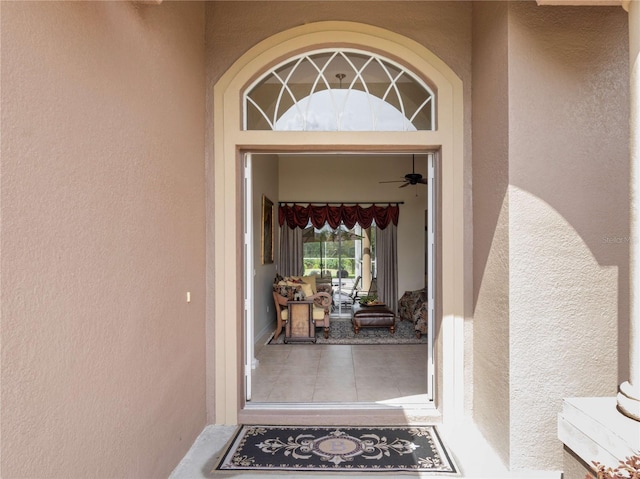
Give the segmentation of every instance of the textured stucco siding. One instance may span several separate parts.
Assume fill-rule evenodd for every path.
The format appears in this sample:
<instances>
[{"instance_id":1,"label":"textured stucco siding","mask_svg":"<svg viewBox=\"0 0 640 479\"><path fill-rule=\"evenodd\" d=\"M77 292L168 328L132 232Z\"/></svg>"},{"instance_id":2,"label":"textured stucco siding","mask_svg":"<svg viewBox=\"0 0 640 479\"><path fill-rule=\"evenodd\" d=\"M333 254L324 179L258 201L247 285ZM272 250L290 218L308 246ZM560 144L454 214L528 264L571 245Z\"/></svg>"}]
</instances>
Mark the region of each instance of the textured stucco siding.
<instances>
[{"instance_id":1,"label":"textured stucco siding","mask_svg":"<svg viewBox=\"0 0 640 479\"><path fill-rule=\"evenodd\" d=\"M508 2L479 2L474 4L473 37L473 162L474 274L473 357L474 419L485 436L490 441L505 463L509 463L509 432L510 422L509 377L509 204L507 192L509 171L508 158L508 31L507 26Z\"/></svg>"},{"instance_id":2,"label":"textured stucco siding","mask_svg":"<svg viewBox=\"0 0 640 479\"><path fill-rule=\"evenodd\" d=\"M566 446L563 450L563 479L577 479L594 478L595 476L590 465L585 464L579 457L572 453Z\"/></svg>"},{"instance_id":3,"label":"textured stucco siding","mask_svg":"<svg viewBox=\"0 0 640 479\"><path fill-rule=\"evenodd\" d=\"M170 2L159 7L125 2L2 2L1 192L2 438L1 476L7 478L166 477L205 425L204 340L204 5Z\"/></svg>"},{"instance_id":4,"label":"textured stucco siding","mask_svg":"<svg viewBox=\"0 0 640 479\"><path fill-rule=\"evenodd\" d=\"M628 330L628 245L609 242L609 237L628 237L628 83L626 13L618 8L587 9L538 7L534 4L512 2L509 9L509 200L511 461L511 469L562 469L563 457L557 438L557 418L563 396L612 396L628 362L625 337Z\"/></svg>"},{"instance_id":5,"label":"textured stucco siding","mask_svg":"<svg viewBox=\"0 0 640 479\"><path fill-rule=\"evenodd\" d=\"M474 419L511 469L563 469L563 450L556 437L556 418L564 396L614 395L617 383L627 375L628 285L628 77L626 13L617 8L538 7L534 2L485 2L474 4L473 35L473 167L474 243Z\"/></svg>"}]
</instances>

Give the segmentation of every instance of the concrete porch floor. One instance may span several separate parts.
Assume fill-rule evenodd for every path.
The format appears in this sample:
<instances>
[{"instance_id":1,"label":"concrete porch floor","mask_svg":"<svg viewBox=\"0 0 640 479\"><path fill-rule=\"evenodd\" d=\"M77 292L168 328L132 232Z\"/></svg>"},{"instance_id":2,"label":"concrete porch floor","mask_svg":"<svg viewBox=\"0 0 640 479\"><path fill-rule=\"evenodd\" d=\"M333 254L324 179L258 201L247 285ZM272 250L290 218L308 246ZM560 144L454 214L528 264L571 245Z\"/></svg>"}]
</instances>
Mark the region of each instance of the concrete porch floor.
<instances>
[{"instance_id":1,"label":"concrete porch floor","mask_svg":"<svg viewBox=\"0 0 640 479\"><path fill-rule=\"evenodd\" d=\"M365 474L349 473L348 478L395 477L413 477L446 478L458 477L478 479L522 478L549 479L562 479L561 471L523 471L511 472L507 471L498 457L472 422L467 421L456 426L437 425L446 445L452 454L457 465L461 472L460 476L402 473L404 474L389 474L373 473ZM238 426L228 426L210 425L204 429L186 455L170 475L170 479L190 479L224 477L248 479L268 476L278 477L272 473L212 472L227 442ZM312 477L332 479L345 478L344 474L310 472L298 474L286 474L287 478L295 479Z\"/></svg>"}]
</instances>

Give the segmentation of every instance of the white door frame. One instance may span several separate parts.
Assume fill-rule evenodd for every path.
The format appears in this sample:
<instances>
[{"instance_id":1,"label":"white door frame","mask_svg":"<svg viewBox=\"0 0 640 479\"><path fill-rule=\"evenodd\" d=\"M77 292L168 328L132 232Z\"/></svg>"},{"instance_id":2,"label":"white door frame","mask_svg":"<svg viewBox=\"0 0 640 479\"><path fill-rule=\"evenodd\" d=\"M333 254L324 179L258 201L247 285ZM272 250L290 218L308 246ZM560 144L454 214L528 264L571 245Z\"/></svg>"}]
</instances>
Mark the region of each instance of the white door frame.
<instances>
[{"instance_id":1,"label":"white door frame","mask_svg":"<svg viewBox=\"0 0 640 479\"><path fill-rule=\"evenodd\" d=\"M428 398L432 401L434 400L435 388L434 347L433 335L435 323L435 308L436 274L435 270L436 250L435 235L436 237L436 213L435 208L437 204L436 199L437 189L436 191L435 164L435 153L429 153L427 159L427 237L425 254L427 259L427 297L429 302L428 309L428 329L429 340L427 344L427 392Z\"/></svg>"},{"instance_id":2,"label":"white door frame","mask_svg":"<svg viewBox=\"0 0 640 479\"><path fill-rule=\"evenodd\" d=\"M255 363L254 346L255 340L254 321L255 307L254 309L255 274L253 244L254 240L253 223L253 198L252 175L252 158L251 153L246 153L243 158L244 166L243 172L244 224L243 252L245 269L244 276L244 310L243 314L245 335L243 375L244 379L245 401L251 400L252 391L251 374Z\"/></svg>"},{"instance_id":3,"label":"white door frame","mask_svg":"<svg viewBox=\"0 0 640 479\"><path fill-rule=\"evenodd\" d=\"M207 207L207 401L209 421L218 424L237 424L239 411L242 406L242 362L238 351L242 346L242 252L243 244L241 222L242 151L271 151L289 149L313 151L367 151L435 149L441 152L441 221L442 247L439 256L442 262L441 292L442 318L436 318L438 350L443 353L436 363L436 376L439 385L435 393L435 399L445 421L462 418L464 399L463 333L465 288L464 273L464 203L463 152L464 132L462 83L453 70L422 45L401 35L384 29L352 22L318 22L297 27L272 36L250 49L231 66L214 87L214 143L206 159ZM429 80L437 92L437 130L412 132L283 132L241 130L241 106L242 90L255 76L279 60L301 50L335 43L337 37L342 43L375 50L394 58L401 58L413 71Z\"/></svg>"},{"instance_id":4,"label":"white door frame","mask_svg":"<svg viewBox=\"0 0 640 479\"><path fill-rule=\"evenodd\" d=\"M245 326L244 343L244 372L245 390L244 397L246 401L251 401L251 381L252 369L256 368L257 361L254 356L255 334L254 328L255 320L254 296L256 275L253 243L260 240L254 234L252 215L253 193L252 173L254 159L251 152L245 152L243 156L244 160L243 192L244 204L244 256L245 260L244 277L245 297L244 322ZM436 256L437 200L437 183L435 175L437 152L427 152L427 206L425 255L427 266L427 295L429 299L428 316L427 320L428 328L427 357L426 369L427 379L427 396L429 401L433 403L435 396L434 339L436 289ZM305 152L300 152L300 156L304 156Z\"/></svg>"}]
</instances>

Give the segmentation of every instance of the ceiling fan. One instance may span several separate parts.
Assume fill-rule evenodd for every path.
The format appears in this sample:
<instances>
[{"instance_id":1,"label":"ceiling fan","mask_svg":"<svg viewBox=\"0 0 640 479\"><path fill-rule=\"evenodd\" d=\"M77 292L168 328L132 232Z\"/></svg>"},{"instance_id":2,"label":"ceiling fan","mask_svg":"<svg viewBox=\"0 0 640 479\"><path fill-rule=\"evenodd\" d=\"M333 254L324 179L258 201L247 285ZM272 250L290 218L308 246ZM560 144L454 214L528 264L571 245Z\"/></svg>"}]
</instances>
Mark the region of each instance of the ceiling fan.
<instances>
[{"instance_id":1,"label":"ceiling fan","mask_svg":"<svg viewBox=\"0 0 640 479\"><path fill-rule=\"evenodd\" d=\"M427 184L428 182L427 178L423 178L421 174L415 172L415 155L412 155L412 172L405 175L403 180L382 181L378 183L392 183L399 182L404 183L398 187L401 188L411 185L422 184Z\"/></svg>"}]
</instances>

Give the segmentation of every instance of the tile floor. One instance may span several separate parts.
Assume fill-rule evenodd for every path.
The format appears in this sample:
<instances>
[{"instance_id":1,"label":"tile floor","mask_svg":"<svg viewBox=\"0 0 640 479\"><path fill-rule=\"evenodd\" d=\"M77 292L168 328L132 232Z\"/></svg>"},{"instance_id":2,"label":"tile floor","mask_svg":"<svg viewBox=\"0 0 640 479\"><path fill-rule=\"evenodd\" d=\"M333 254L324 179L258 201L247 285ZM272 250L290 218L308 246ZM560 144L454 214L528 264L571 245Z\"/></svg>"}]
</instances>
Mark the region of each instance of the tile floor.
<instances>
[{"instance_id":1,"label":"tile floor","mask_svg":"<svg viewBox=\"0 0 640 479\"><path fill-rule=\"evenodd\" d=\"M426 370L421 374L417 365L426 365L426 345L366 345L360 346L291 344L286 345L263 346L255 351L259 364L253 373L254 402L334 402L394 402L407 405L426 403ZM467 419L437 425L445 443L449 446L461 472L461 477L469 479L523 479L561 479L561 473L556 471L526 471L525 475L508 472L473 422ZM220 477L218 473L212 471L226 444L236 430L236 426L208 425L172 473L169 479L190 479ZM233 473L236 478L257 479L267 474L246 472ZM317 473L287 475L292 479L317 477ZM326 474L326 479L341 479L344 475ZM372 475L354 473L352 477L363 479ZM426 473L412 476L436 478Z\"/></svg>"},{"instance_id":2,"label":"tile floor","mask_svg":"<svg viewBox=\"0 0 640 479\"><path fill-rule=\"evenodd\" d=\"M426 402L427 384L426 366L427 362L427 348L425 344L407 345L342 345L288 344L288 345L263 345L256 353L259 364L252 374L252 403L272 403L295 402L302 403L345 402L364 402L407 403Z\"/></svg>"}]
</instances>

